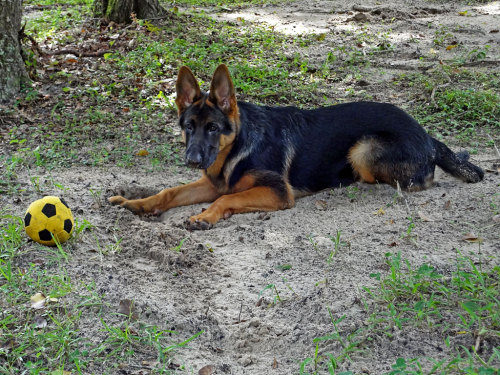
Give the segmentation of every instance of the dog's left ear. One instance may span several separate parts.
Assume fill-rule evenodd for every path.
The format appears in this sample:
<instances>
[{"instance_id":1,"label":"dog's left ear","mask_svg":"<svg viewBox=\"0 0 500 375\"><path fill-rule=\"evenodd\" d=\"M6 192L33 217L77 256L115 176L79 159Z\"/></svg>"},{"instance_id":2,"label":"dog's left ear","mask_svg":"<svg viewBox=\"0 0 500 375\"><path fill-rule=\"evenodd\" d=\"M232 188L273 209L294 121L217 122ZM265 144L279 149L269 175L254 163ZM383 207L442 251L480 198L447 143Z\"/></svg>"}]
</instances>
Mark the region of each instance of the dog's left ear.
<instances>
[{"instance_id":1,"label":"dog's left ear","mask_svg":"<svg viewBox=\"0 0 500 375\"><path fill-rule=\"evenodd\" d=\"M214 73L211 83L209 96L209 100L213 102L227 115L231 114L237 110L237 103L234 86L231 79L229 71L226 65L220 64Z\"/></svg>"}]
</instances>

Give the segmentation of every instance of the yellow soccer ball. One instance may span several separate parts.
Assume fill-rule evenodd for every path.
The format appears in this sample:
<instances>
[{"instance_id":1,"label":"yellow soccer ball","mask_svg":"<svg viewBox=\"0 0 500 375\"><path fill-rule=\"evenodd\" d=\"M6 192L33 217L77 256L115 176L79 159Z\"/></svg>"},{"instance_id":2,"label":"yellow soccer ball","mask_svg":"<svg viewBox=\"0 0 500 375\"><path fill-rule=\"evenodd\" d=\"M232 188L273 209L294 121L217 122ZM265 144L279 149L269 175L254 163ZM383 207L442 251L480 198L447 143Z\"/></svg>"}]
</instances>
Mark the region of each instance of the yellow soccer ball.
<instances>
[{"instance_id":1,"label":"yellow soccer ball","mask_svg":"<svg viewBox=\"0 0 500 375\"><path fill-rule=\"evenodd\" d=\"M65 242L71 235L74 228L74 221L72 213L69 207L63 199L53 196L47 196L34 202L28 208L24 220L24 228L29 237L33 240L44 245L51 246L55 245L54 236L61 243Z\"/></svg>"}]
</instances>

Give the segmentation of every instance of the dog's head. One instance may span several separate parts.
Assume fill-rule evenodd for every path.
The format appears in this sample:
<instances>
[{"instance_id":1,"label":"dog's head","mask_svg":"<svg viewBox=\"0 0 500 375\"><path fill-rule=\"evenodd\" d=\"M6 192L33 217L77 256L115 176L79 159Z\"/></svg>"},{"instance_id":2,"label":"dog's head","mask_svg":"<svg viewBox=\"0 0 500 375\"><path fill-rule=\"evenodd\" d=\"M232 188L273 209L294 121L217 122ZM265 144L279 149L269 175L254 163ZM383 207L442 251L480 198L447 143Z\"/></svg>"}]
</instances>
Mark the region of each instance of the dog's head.
<instances>
[{"instance_id":1,"label":"dog's head","mask_svg":"<svg viewBox=\"0 0 500 375\"><path fill-rule=\"evenodd\" d=\"M187 165L194 168L207 169L216 161L219 152L231 146L238 131L239 115L234 87L227 67L223 63L216 70L213 76L209 93L201 92L196 79L190 69L184 66L180 68L176 84L177 95L176 100L179 116L179 121L182 131L182 135L186 145L185 161Z\"/></svg>"}]
</instances>

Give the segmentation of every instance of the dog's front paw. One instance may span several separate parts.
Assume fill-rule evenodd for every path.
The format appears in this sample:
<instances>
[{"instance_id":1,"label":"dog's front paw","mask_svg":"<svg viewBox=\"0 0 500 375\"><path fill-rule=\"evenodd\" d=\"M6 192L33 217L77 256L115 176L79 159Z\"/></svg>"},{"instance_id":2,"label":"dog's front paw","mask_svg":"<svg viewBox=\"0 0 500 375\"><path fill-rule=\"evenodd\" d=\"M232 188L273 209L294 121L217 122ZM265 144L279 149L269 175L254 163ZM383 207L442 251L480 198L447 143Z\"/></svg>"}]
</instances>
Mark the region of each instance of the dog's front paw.
<instances>
[{"instance_id":1,"label":"dog's front paw","mask_svg":"<svg viewBox=\"0 0 500 375\"><path fill-rule=\"evenodd\" d=\"M109 198L108 197L108 202L113 205L122 205L127 199L121 196L113 196Z\"/></svg>"},{"instance_id":2,"label":"dog's front paw","mask_svg":"<svg viewBox=\"0 0 500 375\"><path fill-rule=\"evenodd\" d=\"M187 228L190 230L206 230L210 229L221 219L221 215L217 212L219 211L212 206L207 209L202 211L201 213L197 215L191 216L187 222Z\"/></svg>"},{"instance_id":3,"label":"dog's front paw","mask_svg":"<svg viewBox=\"0 0 500 375\"><path fill-rule=\"evenodd\" d=\"M192 220L192 218L185 221L185 228L191 231L196 230L208 230L212 228L213 226L214 225L204 220Z\"/></svg>"},{"instance_id":4,"label":"dog's front paw","mask_svg":"<svg viewBox=\"0 0 500 375\"><path fill-rule=\"evenodd\" d=\"M140 200L129 200L121 196L115 196L108 198L108 200L112 205L119 205L138 215L142 215L149 212L146 211L143 205Z\"/></svg>"}]
</instances>

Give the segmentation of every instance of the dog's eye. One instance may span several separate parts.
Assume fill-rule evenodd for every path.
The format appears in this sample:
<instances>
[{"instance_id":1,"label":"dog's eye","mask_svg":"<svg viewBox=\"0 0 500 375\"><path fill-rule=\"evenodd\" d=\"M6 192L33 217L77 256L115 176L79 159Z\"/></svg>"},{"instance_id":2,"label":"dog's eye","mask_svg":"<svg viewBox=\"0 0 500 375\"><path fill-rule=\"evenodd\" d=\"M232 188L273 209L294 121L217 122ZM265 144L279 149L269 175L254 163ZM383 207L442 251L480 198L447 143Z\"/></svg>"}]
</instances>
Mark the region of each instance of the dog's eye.
<instances>
[{"instance_id":1,"label":"dog's eye","mask_svg":"<svg viewBox=\"0 0 500 375\"><path fill-rule=\"evenodd\" d=\"M186 123L184 127L185 131L192 131L194 128L194 126L192 122L187 122L189 123Z\"/></svg>"},{"instance_id":2,"label":"dog's eye","mask_svg":"<svg viewBox=\"0 0 500 375\"><path fill-rule=\"evenodd\" d=\"M208 125L208 131L211 132L216 132L220 129L219 128L216 124L212 123Z\"/></svg>"}]
</instances>

